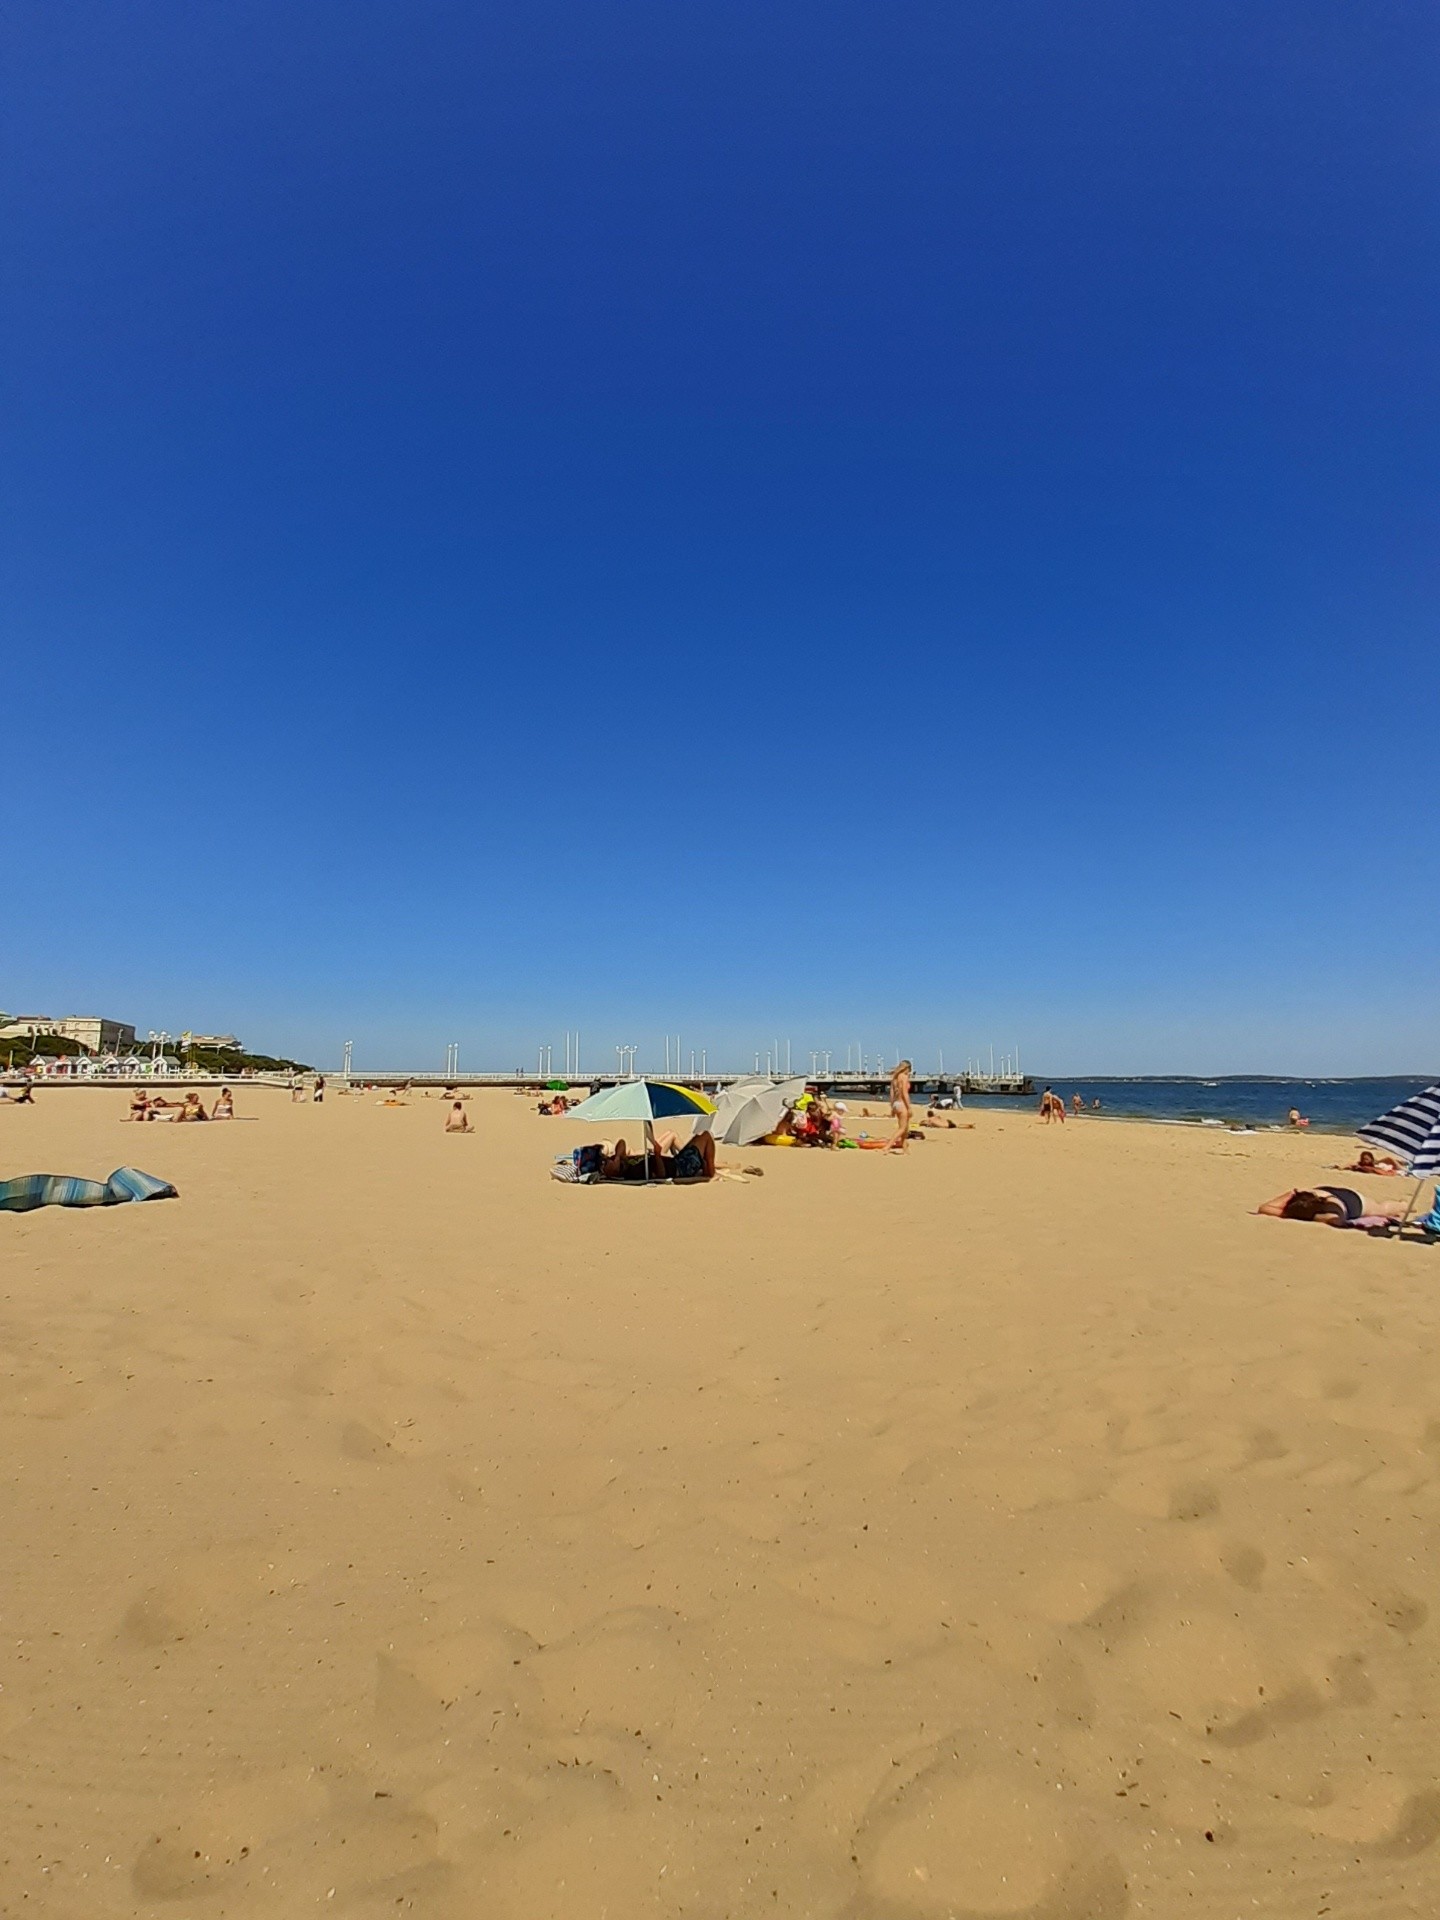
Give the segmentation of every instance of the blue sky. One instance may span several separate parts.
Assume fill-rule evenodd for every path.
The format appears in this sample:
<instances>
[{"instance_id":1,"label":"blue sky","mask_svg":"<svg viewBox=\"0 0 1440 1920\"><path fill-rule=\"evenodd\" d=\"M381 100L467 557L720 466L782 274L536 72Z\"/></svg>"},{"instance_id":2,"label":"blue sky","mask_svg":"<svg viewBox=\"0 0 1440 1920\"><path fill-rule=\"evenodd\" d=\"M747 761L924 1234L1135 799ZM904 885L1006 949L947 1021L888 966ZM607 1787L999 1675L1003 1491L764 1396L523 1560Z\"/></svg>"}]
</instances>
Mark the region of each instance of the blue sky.
<instances>
[{"instance_id":1,"label":"blue sky","mask_svg":"<svg viewBox=\"0 0 1440 1920\"><path fill-rule=\"evenodd\" d=\"M347 1036L369 1065L516 1064L577 1026L598 1065L624 1040L658 1064L664 1032L743 1064L770 1041L933 1059L1016 1045L1039 1071L1364 1071L1440 1069L1433 715L1439 238L1433 80L1440 27L1425 5L1016 0L809 4L232 0L225 6L16 2L4 54L0 523L9 859L0 1005L216 1029L333 1065Z\"/></svg>"}]
</instances>

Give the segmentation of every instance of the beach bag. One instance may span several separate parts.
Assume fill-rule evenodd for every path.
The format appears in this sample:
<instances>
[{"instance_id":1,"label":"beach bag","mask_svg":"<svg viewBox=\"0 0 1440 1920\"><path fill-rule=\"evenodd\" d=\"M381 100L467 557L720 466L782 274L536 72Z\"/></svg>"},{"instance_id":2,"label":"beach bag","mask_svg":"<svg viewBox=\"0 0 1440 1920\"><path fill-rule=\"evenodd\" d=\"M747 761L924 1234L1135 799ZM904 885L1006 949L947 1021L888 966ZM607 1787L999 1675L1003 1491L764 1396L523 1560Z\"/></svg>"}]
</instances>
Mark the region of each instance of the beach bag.
<instances>
[{"instance_id":1,"label":"beach bag","mask_svg":"<svg viewBox=\"0 0 1440 1920\"><path fill-rule=\"evenodd\" d=\"M599 1176L602 1170L603 1150L597 1143L577 1148L573 1156L578 1173L583 1176Z\"/></svg>"}]
</instances>

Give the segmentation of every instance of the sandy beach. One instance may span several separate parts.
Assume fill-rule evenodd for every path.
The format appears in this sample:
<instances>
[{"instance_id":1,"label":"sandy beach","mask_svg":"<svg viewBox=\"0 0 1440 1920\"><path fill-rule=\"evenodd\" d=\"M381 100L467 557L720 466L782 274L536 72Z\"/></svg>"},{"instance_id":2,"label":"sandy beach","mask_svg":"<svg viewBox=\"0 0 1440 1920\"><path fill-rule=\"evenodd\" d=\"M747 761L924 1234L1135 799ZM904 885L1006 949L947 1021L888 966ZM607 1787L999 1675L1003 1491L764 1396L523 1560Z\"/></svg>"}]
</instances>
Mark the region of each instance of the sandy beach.
<instances>
[{"instance_id":1,"label":"sandy beach","mask_svg":"<svg viewBox=\"0 0 1440 1920\"><path fill-rule=\"evenodd\" d=\"M128 1162L176 1182L179 1201L0 1220L5 1591L0 1733L5 1758L0 1911L37 1917L427 1915L439 1920L801 1915L821 1920L1418 1915L1440 1910L1436 1541L1440 1392L1433 1380L1440 1251L1251 1216L1256 1202L1350 1157L1344 1142L982 1112L897 1159L875 1153L726 1152L765 1177L677 1191L562 1188L548 1161L583 1136L507 1093L472 1098L473 1137L444 1137L438 1097L388 1111L372 1095L292 1108L286 1095L241 1089L234 1125L126 1127L123 1092L41 1092L34 1110L0 1110L4 1170L104 1174Z\"/></svg>"}]
</instances>

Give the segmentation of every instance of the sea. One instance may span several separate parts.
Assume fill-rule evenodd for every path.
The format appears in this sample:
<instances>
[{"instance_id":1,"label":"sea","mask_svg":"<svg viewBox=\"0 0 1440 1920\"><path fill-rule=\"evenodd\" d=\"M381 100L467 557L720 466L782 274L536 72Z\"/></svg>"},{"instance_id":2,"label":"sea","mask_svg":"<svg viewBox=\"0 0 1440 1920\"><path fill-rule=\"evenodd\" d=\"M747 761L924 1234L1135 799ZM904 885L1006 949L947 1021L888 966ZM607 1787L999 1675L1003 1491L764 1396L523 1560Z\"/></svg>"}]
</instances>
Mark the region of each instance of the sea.
<instances>
[{"instance_id":1,"label":"sea","mask_svg":"<svg viewBox=\"0 0 1440 1920\"><path fill-rule=\"evenodd\" d=\"M1285 1129L1292 1108L1306 1118L1313 1130L1348 1134L1434 1081L1413 1077L1327 1079L1146 1077L1069 1079L1062 1076L1048 1082L1070 1107L1077 1092L1084 1102L1087 1119L1124 1118L1245 1130ZM965 1106L1012 1110L1035 1107L1045 1080L1037 1075L1034 1099L966 1095Z\"/></svg>"}]
</instances>

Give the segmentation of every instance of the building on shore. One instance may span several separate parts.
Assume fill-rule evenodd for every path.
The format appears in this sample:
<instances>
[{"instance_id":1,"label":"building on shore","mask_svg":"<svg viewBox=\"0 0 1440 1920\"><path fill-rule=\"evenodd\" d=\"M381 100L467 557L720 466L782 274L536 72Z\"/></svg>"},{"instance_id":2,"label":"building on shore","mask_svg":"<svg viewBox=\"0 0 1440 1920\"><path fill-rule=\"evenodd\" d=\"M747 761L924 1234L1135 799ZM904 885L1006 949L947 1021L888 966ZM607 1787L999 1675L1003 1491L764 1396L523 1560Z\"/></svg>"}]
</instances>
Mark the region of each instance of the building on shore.
<instances>
[{"instance_id":1,"label":"building on shore","mask_svg":"<svg viewBox=\"0 0 1440 1920\"><path fill-rule=\"evenodd\" d=\"M204 1034L185 1032L180 1037L182 1046L220 1052L229 1051L239 1052L243 1050L239 1038L233 1034Z\"/></svg>"},{"instance_id":2,"label":"building on shore","mask_svg":"<svg viewBox=\"0 0 1440 1920\"><path fill-rule=\"evenodd\" d=\"M58 1016L17 1015L7 1018L0 1028L0 1041L51 1036L72 1041L89 1053L118 1053L134 1048L136 1041L135 1026L95 1016Z\"/></svg>"}]
</instances>

